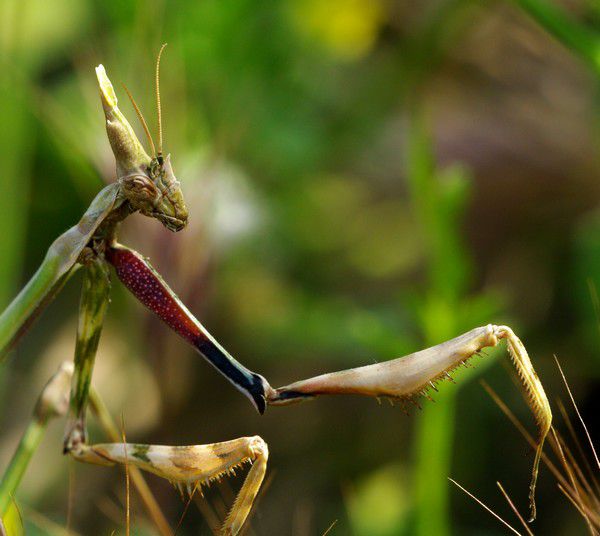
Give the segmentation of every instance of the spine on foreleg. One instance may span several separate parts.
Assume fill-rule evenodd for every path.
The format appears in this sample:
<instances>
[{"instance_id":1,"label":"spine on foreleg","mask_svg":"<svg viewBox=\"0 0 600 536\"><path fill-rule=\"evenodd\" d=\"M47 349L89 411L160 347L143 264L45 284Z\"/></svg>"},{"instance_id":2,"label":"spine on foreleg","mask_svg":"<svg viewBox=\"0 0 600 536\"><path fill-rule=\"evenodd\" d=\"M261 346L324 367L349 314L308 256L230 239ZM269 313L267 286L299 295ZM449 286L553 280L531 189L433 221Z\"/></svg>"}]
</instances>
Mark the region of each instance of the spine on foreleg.
<instances>
[{"instance_id":1,"label":"spine on foreleg","mask_svg":"<svg viewBox=\"0 0 600 536\"><path fill-rule=\"evenodd\" d=\"M447 372L451 371L486 346L495 346L498 342L492 325L486 325L472 330L451 340L404 357L388 361L318 376L277 389L272 403L283 404L307 397L324 394L354 394L370 396L409 397L420 394L434 381L444 378Z\"/></svg>"},{"instance_id":2,"label":"spine on foreleg","mask_svg":"<svg viewBox=\"0 0 600 536\"><path fill-rule=\"evenodd\" d=\"M534 416L539 433L532 473L530 491L531 521L536 515L534 497L538 471L543 445L551 426L552 416L551 409L542 385L535 371L523 344L510 328L506 326L487 325L472 330L451 340L407 356L385 362L322 375L294 383L275 390L269 396L268 403L275 405L282 405L300 401L319 395L328 394L354 394L378 397L383 396L394 398L411 398L416 395L424 394L435 381L448 377L448 373L485 348L498 345L499 339L506 339L510 356L515 366L526 396L527 402Z\"/></svg>"}]
</instances>

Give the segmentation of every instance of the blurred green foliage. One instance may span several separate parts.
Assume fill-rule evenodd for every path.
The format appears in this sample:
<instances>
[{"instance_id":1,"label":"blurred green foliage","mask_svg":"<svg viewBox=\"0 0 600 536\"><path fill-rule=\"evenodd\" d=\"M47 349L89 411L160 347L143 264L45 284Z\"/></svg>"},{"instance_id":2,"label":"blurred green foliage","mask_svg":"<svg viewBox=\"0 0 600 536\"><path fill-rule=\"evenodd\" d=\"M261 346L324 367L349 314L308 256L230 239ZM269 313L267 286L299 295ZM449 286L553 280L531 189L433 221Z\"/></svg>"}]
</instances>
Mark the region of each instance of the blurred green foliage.
<instances>
[{"instance_id":1,"label":"blurred green foliage","mask_svg":"<svg viewBox=\"0 0 600 536\"><path fill-rule=\"evenodd\" d=\"M79 217L103 183L113 180L114 165L104 132L93 67L102 62L115 83L125 82L154 126L153 63L160 43L169 42L161 67L165 139L191 210L190 228L175 236L139 216L124 225L123 240L148 256L215 336L241 361L279 385L314 374L395 357L438 342L485 323L510 323L524 340L552 399L562 393L550 356L559 354L592 429L597 409L600 272L597 89L599 20L597 2L434 0L420 2L372 0L191 1L4 0L0 4L0 162L0 224L0 308L5 305L34 270L52 240ZM108 323L100 345L95 383L115 416L124 413L128 438L146 442L180 444L213 442L258 433L270 444L270 483L252 520L252 534L320 535L337 519L330 535L500 534L500 526L449 486L450 475L508 516L494 481L507 481L524 511L530 467L525 445L473 379L482 374L524 420L528 412L511 382L503 349L457 376L458 386L446 384L408 418L399 409L343 398L269 411L263 418L115 283ZM122 531L124 483L120 472L70 464L60 456L61 425L53 425L34 459L19 495L27 524L41 518L87 535ZM79 280L74 280L35 326L4 370L1 461L5 465L24 427L38 391L58 362L72 356ZM582 526L545 470L540 479L538 532L569 535ZM158 480L149 481L173 527L184 510L177 494ZM207 533L206 511L191 505L177 534ZM203 502L221 516L232 492L223 485ZM134 526L151 534L142 507L133 495ZM123 110L133 121L133 111L119 90Z\"/></svg>"}]
</instances>

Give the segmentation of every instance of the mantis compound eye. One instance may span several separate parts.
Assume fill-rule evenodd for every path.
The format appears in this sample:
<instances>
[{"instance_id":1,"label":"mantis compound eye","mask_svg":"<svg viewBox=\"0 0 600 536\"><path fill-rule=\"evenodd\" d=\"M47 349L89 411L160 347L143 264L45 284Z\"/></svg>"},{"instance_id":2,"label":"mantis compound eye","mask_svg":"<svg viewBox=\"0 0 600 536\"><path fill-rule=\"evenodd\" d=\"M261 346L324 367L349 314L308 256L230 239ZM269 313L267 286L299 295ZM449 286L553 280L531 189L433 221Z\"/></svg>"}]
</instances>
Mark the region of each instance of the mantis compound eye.
<instances>
[{"instance_id":1,"label":"mantis compound eye","mask_svg":"<svg viewBox=\"0 0 600 536\"><path fill-rule=\"evenodd\" d=\"M133 208L145 214L149 215L152 211L156 201L159 196L159 192L151 179L143 174L137 174L124 177L121 181L121 188L124 195L130 203Z\"/></svg>"},{"instance_id":2,"label":"mantis compound eye","mask_svg":"<svg viewBox=\"0 0 600 536\"><path fill-rule=\"evenodd\" d=\"M176 232L187 226L188 214L181 190L180 184L175 177L172 170L168 155L161 165L156 157L147 169L147 175L140 172L126 176L121 179L121 185L122 191L133 209L149 217L156 218L169 230Z\"/></svg>"},{"instance_id":3,"label":"mantis compound eye","mask_svg":"<svg viewBox=\"0 0 600 536\"><path fill-rule=\"evenodd\" d=\"M152 182L147 178L143 176L139 176L133 178L131 182L131 190L134 195L140 198L146 199L152 201L158 196L158 192L156 188Z\"/></svg>"},{"instance_id":4,"label":"mantis compound eye","mask_svg":"<svg viewBox=\"0 0 600 536\"><path fill-rule=\"evenodd\" d=\"M171 231L176 232L182 229L187 225L188 217L188 212L184 200L180 184L175 175L171 166L170 155L163 159L162 155L158 155L153 161L150 169L156 186L160 192L161 196L152 216L157 218Z\"/></svg>"}]
</instances>

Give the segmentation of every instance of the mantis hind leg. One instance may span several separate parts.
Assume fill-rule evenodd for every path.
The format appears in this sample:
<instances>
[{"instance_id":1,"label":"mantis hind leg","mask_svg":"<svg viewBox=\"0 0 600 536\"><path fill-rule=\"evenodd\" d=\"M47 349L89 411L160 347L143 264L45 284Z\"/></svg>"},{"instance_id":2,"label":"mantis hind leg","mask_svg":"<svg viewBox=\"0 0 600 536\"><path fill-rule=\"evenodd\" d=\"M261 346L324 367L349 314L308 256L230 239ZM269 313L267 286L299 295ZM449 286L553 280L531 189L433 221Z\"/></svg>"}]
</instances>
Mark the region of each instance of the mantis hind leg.
<instances>
[{"instance_id":1,"label":"mantis hind leg","mask_svg":"<svg viewBox=\"0 0 600 536\"><path fill-rule=\"evenodd\" d=\"M86 265L80 302L74 364L74 371L71 386L69 412L64 441L64 453L69 452L79 444L87 441L85 418L88 404L90 384L97 350L105 315L109 300L110 283L109 272L109 267L105 261L98 257L94 257Z\"/></svg>"},{"instance_id":2,"label":"mantis hind leg","mask_svg":"<svg viewBox=\"0 0 600 536\"><path fill-rule=\"evenodd\" d=\"M224 477L233 474L247 464L252 465L229 513L226 518L220 532L223 536L238 534L250 512L265 475L269 451L266 443L258 436L240 438L229 441L203 445L179 446L146 445L127 443L108 443L88 446L82 442L69 453L80 462L102 465L126 464L153 473L170 481L183 493L187 492L190 497L198 490L201 494L203 488Z\"/></svg>"}]
</instances>

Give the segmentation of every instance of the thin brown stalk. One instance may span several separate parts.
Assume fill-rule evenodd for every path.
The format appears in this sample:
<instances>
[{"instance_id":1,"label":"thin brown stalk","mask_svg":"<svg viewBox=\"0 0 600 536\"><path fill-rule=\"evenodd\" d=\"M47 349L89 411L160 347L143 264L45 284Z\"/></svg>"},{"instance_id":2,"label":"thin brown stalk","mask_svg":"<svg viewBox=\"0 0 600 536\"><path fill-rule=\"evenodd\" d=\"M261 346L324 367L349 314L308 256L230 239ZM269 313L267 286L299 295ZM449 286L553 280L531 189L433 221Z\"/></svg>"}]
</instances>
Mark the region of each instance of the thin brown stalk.
<instances>
[{"instance_id":1,"label":"thin brown stalk","mask_svg":"<svg viewBox=\"0 0 600 536\"><path fill-rule=\"evenodd\" d=\"M600 461L588 430L586 425L581 415L565 376L561 366L556 355L554 357L558 368L562 378L565 385L574 408L582 426L584 430L595 459L598 468L600 469Z\"/></svg>"},{"instance_id":2,"label":"thin brown stalk","mask_svg":"<svg viewBox=\"0 0 600 536\"><path fill-rule=\"evenodd\" d=\"M580 441L575 431L571 420L561 399L559 398L556 402L559 408L559 410L564 420L570 435L575 444L580 457L582 459L588 473L588 477L593 483L596 493L592 494L596 503L600 508L600 503L596 494L600 494L600 487L597 479L587 457L584 452Z\"/></svg>"},{"instance_id":3,"label":"thin brown stalk","mask_svg":"<svg viewBox=\"0 0 600 536\"><path fill-rule=\"evenodd\" d=\"M69 485L67 503L66 528L69 531L71 526L72 520L72 513L74 501L75 474L74 467L74 461L71 459L69 459L68 466L68 479Z\"/></svg>"},{"instance_id":4,"label":"thin brown stalk","mask_svg":"<svg viewBox=\"0 0 600 536\"><path fill-rule=\"evenodd\" d=\"M574 471L577 481L583 489L581 490L585 495L585 501L588 502L595 499L593 491L579 464L575 458L571 450L566 443L563 437L555 430L558 439L570 466Z\"/></svg>"},{"instance_id":5,"label":"thin brown stalk","mask_svg":"<svg viewBox=\"0 0 600 536\"><path fill-rule=\"evenodd\" d=\"M559 450L560 455L560 459L568 475L570 481L575 492L576 499L579 504L583 505L584 503L582 500L579 488L576 483L575 478L567 461L564 454L561 444L559 440L556 432L552 426L551 431L554 439ZM594 529L588 515L584 513L583 516L590 531L593 536L594 532Z\"/></svg>"},{"instance_id":6,"label":"thin brown stalk","mask_svg":"<svg viewBox=\"0 0 600 536\"><path fill-rule=\"evenodd\" d=\"M581 489L576 489L575 492L573 490L569 490L574 497L577 491L580 498L579 504L589 519L595 527L600 527L600 516L598 510L595 505L596 499L593 494L589 494ZM589 489L589 484L583 475L580 468L575 461L572 454L566 445L564 440L559 433L555 431L561 448L564 450L565 456L568 460L569 466L575 469L575 471L584 484L584 488Z\"/></svg>"},{"instance_id":7,"label":"thin brown stalk","mask_svg":"<svg viewBox=\"0 0 600 536\"><path fill-rule=\"evenodd\" d=\"M508 494L504 489L500 482L498 480L497 485L504 497L515 514L521 523L526 532L530 536L535 536L516 507Z\"/></svg>"},{"instance_id":8,"label":"thin brown stalk","mask_svg":"<svg viewBox=\"0 0 600 536\"><path fill-rule=\"evenodd\" d=\"M125 470L126 492L126 536L130 536L130 492L129 469L128 456L127 451L124 418L123 414L121 414L121 432L122 442L124 447L125 459Z\"/></svg>"},{"instance_id":9,"label":"thin brown stalk","mask_svg":"<svg viewBox=\"0 0 600 536\"><path fill-rule=\"evenodd\" d=\"M505 415L529 443L532 447L536 446L534 440L514 414L495 392L483 379L480 383ZM570 500L576 500L573 498L580 495L577 488L574 489L555 464L551 461L547 455L543 453L542 460L557 480L560 488L569 496ZM586 521L592 522L594 526L600 527L600 520L594 507L590 508L590 506L584 502L580 502L576 507ZM555 429L552 434L549 442L557 458L561 460L561 465L565 465L566 459L563 461L564 455L564 451L561 457L562 448L560 444ZM569 474L568 464L566 469ZM595 528L594 534L598 533Z\"/></svg>"},{"instance_id":10,"label":"thin brown stalk","mask_svg":"<svg viewBox=\"0 0 600 536\"><path fill-rule=\"evenodd\" d=\"M220 529L221 523L220 519L215 510L210 503L210 502L198 494L197 493L194 500L198 509L201 513L209 528L212 533L216 535Z\"/></svg>"},{"instance_id":11,"label":"thin brown stalk","mask_svg":"<svg viewBox=\"0 0 600 536\"><path fill-rule=\"evenodd\" d=\"M569 501L577 510L579 514L583 517L585 517L585 515L583 511L579 505L578 505L576 500L569 494L562 485L558 484L557 485L559 489L566 497Z\"/></svg>"},{"instance_id":12,"label":"thin brown stalk","mask_svg":"<svg viewBox=\"0 0 600 536\"><path fill-rule=\"evenodd\" d=\"M566 496L569 501L577 510L579 514L583 517L585 517L585 514L580 505L577 504L577 502L572 496L562 485L558 484L558 487L561 492ZM596 530L594 530L592 534L596 535L597 534L598 534Z\"/></svg>"},{"instance_id":13,"label":"thin brown stalk","mask_svg":"<svg viewBox=\"0 0 600 536\"><path fill-rule=\"evenodd\" d=\"M119 504L112 499L106 496L102 496L95 501L96 506L101 513L108 519L114 523L120 525L122 521L122 505Z\"/></svg>"},{"instance_id":14,"label":"thin brown stalk","mask_svg":"<svg viewBox=\"0 0 600 536\"><path fill-rule=\"evenodd\" d=\"M140 470L134 466L130 466L130 473L131 479L141 498L147 512L161 535L162 536L173 536L171 528ZM98 419L106 435L114 442L120 442L121 438L117 427L97 392L92 388L90 391L90 402L91 408Z\"/></svg>"},{"instance_id":15,"label":"thin brown stalk","mask_svg":"<svg viewBox=\"0 0 600 536\"><path fill-rule=\"evenodd\" d=\"M595 535L600 528L600 519L597 512L586 503L581 501L579 504L579 509L582 510L584 517L586 516L591 522L594 527ZM565 488L567 492L568 491L571 496L575 501L575 495L572 489Z\"/></svg>"},{"instance_id":16,"label":"thin brown stalk","mask_svg":"<svg viewBox=\"0 0 600 536\"><path fill-rule=\"evenodd\" d=\"M535 448L535 443L533 439L528 433L520 422L508 407L503 402L495 392L483 379L481 382L484 388L506 416L521 433L531 446ZM559 470L555 464L551 461L547 455L543 453L542 460L563 488L567 490L574 496L576 492L568 481ZM560 458L559 450L554 437L551 436L549 442L557 458ZM595 519L596 514L585 505L581 504L582 508L590 519Z\"/></svg>"},{"instance_id":17,"label":"thin brown stalk","mask_svg":"<svg viewBox=\"0 0 600 536\"><path fill-rule=\"evenodd\" d=\"M196 482L191 494L190 495L187 500L182 513L174 531L174 536L176 536L177 533L182 524L188 510L188 509L199 486L199 482Z\"/></svg>"},{"instance_id":18,"label":"thin brown stalk","mask_svg":"<svg viewBox=\"0 0 600 536\"><path fill-rule=\"evenodd\" d=\"M499 521L515 534L518 536L523 536L518 531L486 505L479 499L454 480L448 476L448 480L450 481L481 506Z\"/></svg>"},{"instance_id":19,"label":"thin brown stalk","mask_svg":"<svg viewBox=\"0 0 600 536\"><path fill-rule=\"evenodd\" d=\"M322 536L326 536L327 534L331 532L331 531L337 523L338 521L337 519L333 521L325 531Z\"/></svg>"},{"instance_id":20,"label":"thin brown stalk","mask_svg":"<svg viewBox=\"0 0 600 536\"><path fill-rule=\"evenodd\" d=\"M582 507L586 512L589 519L597 520L597 515L592 506L591 510L587 505L589 501L589 495L581 487L581 481L575 476L583 478L583 488L590 487L583 476L579 467L574 460L568 448L559 433L553 428L553 433L550 438L550 445L555 456L560 462L566 473L569 483L564 479L557 479L569 492L573 497L577 496ZM575 469L575 474L572 470Z\"/></svg>"},{"instance_id":21,"label":"thin brown stalk","mask_svg":"<svg viewBox=\"0 0 600 536\"><path fill-rule=\"evenodd\" d=\"M492 399L498 406L505 415L526 440L532 448L535 448L536 443L532 436L530 435L522 424L504 402L500 398L494 390L482 379L480 383ZM549 458L545 453L542 453L542 460L549 469L561 484L567 488L571 486L560 472L557 467ZM553 441L550 441L551 446L554 448Z\"/></svg>"}]
</instances>

